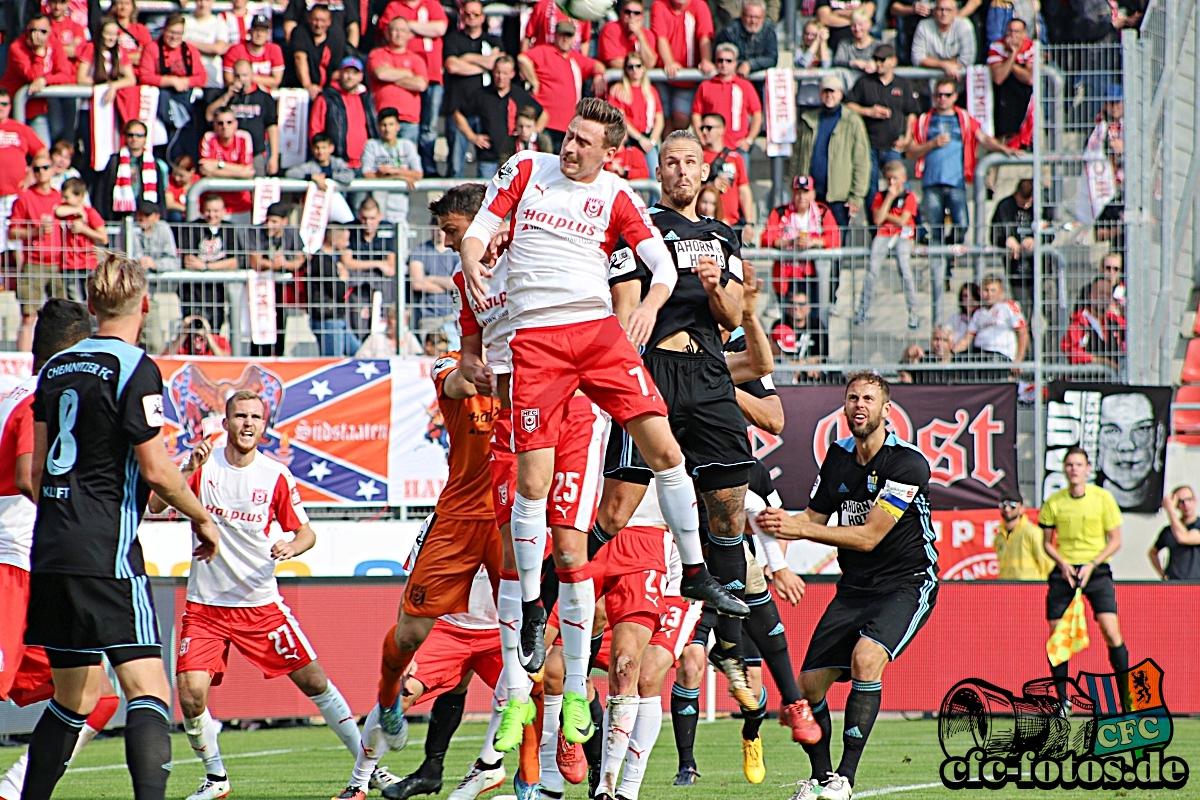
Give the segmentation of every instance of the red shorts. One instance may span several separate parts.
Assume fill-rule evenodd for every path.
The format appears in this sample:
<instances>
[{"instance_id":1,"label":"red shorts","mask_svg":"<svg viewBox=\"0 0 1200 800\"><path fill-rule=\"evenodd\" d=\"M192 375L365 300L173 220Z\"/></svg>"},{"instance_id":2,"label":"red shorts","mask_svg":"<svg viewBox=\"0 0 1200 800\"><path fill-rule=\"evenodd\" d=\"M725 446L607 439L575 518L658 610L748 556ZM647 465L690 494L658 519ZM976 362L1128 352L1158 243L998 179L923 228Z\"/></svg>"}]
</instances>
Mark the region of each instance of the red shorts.
<instances>
[{"instance_id":1,"label":"red shorts","mask_svg":"<svg viewBox=\"0 0 1200 800\"><path fill-rule=\"evenodd\" d=\"M678 596L664 597L666 610L660 617L660 626L651 638L650 644L659 646L672 653L677 662L690 640L703 613L703 603L690 601Z\"/></svg>"},{"instance_id":2,"label":"red shorts","mask_svg":"<svg viewBox=\"0 0 1200 800\"><path fill-rule=\"evenodd\" d=\"M511 340L513 370L511 384L515 451L521 452L558 446L570 399L580 389L623 427L629 420L645 414L667 416L667 408L658 390L616 318L610 315L604 319L559 326L519 329Z\"/></svg>"},{"instance_id":3,"label":"red shorts","mask_svg":"<svg viewBox=\"0 0 1200 800\"><path fill-rule=\"evenodd\" d=\"M560 429L560 435L555 454L555 475L547 505L548 525L568 527L585 532L591 529L599 503L608 423L605 414L587 396L576 396L569 401L567 417Z\"/></svg>"},{"instance_id":4,"label":"red shorts","mask_svg":"<svg viewBox=\"0 0 1200 800\"><path fill-rule=\"evenodd\" d=\"M28 571L14 565L0 564L0 598L4 599L0 607L0 702L10 698L20 707L47 699L54 694L51 670L45 651L40 647L25 647L24 640L29 593L30 575Z\"/></svg>"},{"instance_id":5,"label":"red shorts","mask_svg":"<svg viewBox=\"0 0 1200 800\"><path fill-rule=\"evenodd\" d=\"M188 601L183 614L176 674L193 671L209 673L214 686L221 683L228 661L230 646L234 645L244 657L263 672L265 678L269 679L289 674L316 660L316 654L288 608L282 601L255 607L219 607Z\"/></svg>"},{"instance_id":6,"label":"red shorts","mask_svg":"<svg viewBox=\"0 0 1200 800\"><path fill-rule=\"evenodd\" d=\"M499 632L495 629L486 630L466 629L440 619L435 622L428 637L421 645L414 658L415 670L412 676L426 688L418 703L426 702L460 685L468 673L473 671L490 688L495 689L503 667Z\"/></svg>"},{"instance_id":7,"label":"red shorts","mask_svg":"<svg viewBox=\"0 0 1200 800\"><path fill-rule=\"evenodd\" d=\"M513 503L516 491L517 467L517 458L511 447L512 424L511 423L512 413L510 408L501 408L494 422L490 467L492 479L492 493L497 529L510 523Z\"/></svg>"}]
</instances>

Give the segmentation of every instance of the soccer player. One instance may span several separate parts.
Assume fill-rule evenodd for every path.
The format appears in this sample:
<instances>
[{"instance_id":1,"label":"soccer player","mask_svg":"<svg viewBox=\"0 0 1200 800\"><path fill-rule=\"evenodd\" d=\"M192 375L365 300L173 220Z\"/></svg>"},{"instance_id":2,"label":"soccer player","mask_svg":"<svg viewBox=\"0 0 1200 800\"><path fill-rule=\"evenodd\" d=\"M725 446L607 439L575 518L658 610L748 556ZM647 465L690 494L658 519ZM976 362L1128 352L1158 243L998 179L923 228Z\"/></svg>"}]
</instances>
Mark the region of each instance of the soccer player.
<instances>
[{"instance_id":1,"label":"soccer player","mask_svg":"<svg viewBox=\"0 0 1200 800\"><path fill-rule=\"evenodd\" d=\"M1062 468L1069 485L1047 498L1039 514L1038 524L1043 528L1045 552L1058 567L1049 573L1046 612L1051 635L1073 599L1076 589L1081 588L1090 605L1107 647L1110 664L1116 674L1129 669L1129 654L1121 634L1111 567L1106 563L1121 547L1122 516L1116 500L1108 490L1088 482L1092 467L1086 451L1076 445L1067 449ZM1057 684L1059 696L1066 706L1066 682L1069 660L1051 668L1052 675L1063 680Z\"/></svg>"},{"instance_id":2,"label":"soccer player","mask_svg":"<svg viewBox=\"0 0 1200 800\"><path fill-rule=\"evenodd\" d=\"M36 509L32 501L31 467L34 435L32 408L38 373L50 357L91 335L91 321L84 305L64 299L49 299L39 310L33 334L33 376L22 381L0 402L0 595L5 601L0 618L0 702L10 698L20 707L52 697L54 690L50 665L44 649L24 645L30 578L30 553ZM107 724L119 705L110 683L104 675L100 699L84 723L69 761ZM24 753L0 780L0 799L20 800L28 758Z\"/></svg>"},{"instance_id":3,"label":"soccer player","mask_svg":"<svg viewBox=\"0 0 1200 800\"><path fill-rule=\"evenodd\" d=\"M678 275L657 229L652 225L639 198L623 180L602 169L625 139L624 115L600 99L588 98L579 103L558 157L529 151L517 154L497 173L461 247L465 283L472 302L483 304L489 295L484 279L490 276L480 260L505 217L512 213L512 238L506 253L508 317L512 328L511 402L519 481L512 511L512 539L542 542L547 525L546 503L555 478L554 455L569 400L578 388L628 430L657 480L659 500L684 559L683 595L713 604L727 613L747 614L747 607L720 586L703 565L693 487L666 418L666 406L630 343L645 344L657 314L673 288ZM569 742L585 742L594 732L585 693L588 640L594 608L594 587L586 572L586 536L555 533L554 554L559 579L566 665L563 708L564 734ZM619 235L651 266L653 285L647 297L630 315L628 340L612 311L606 277L609 252ZM521 659L527 671L536 672L544 660L545 609L522 583Z\"/></svg>"},{"instance_id":4,"label":"soccer player","mask_svg":"<svg viewBox=\"0 0 1200 800\"><path fill-rule=\"evenodd\" d=\"M225 447L216 450L204 439L193 450L182 472L190 488L214 517L226 546L209 564L194 558L188 577L187 604L183 614L176 677L184 731L193 750L204 763L206 776L187 800L215 800L229 795L230 785L217 742L221 724L213 719L207 707L209 688L222 682L231 644L269 679L285 675L316 705L329 726L354 756L361 750L357 722L342 694L325 674L309 642L278 591L274 565L310 551L316 540L289 467L259 453L258 448L268 425L269 413L265 401L252 390L240 390L229 396L225 405ZM151 512L161 513L168 504L156 495L150 501ZM275 536L270 529L275 522L290 539Z\"/></svg>"},{"instance_id":5,"label":"soccer player","mask_svg":"<svg viewBox=\"0 0 1200 800\"><path fill-rule=\"evenodd\" d=\"M377 717L382 737L369 737L365 745L379 756L387 749L402 750L407 741L408 726L400 705L401 680L421 643L427 638L438 616L468 612L472 584L480 566L486 566L494 589L501 571L502 552L491 496L490 445L499 404L494 398L481 395L459 367L459 354L456 350L435 361L431 376L450 441L448 456L449 474L408 579L398 621L384 637L377 710L370 712ZM370 714L364 730L372 726Z\"/></svg>"},{"instance_id":6,"label":"soccer player","mask_svg":"<svg viewBox=\"0 0 1200 800\"><path fill-rule=\"evenodd\" d=\"M862 752L879 711L883 673L887 663L900 655L928 619L937 597L937 558L928 500L929 464L919 450L888 432L884 425L890 411L890 386L878 373L862 371L848 375L844 411L852 435L831 446L812 491L808 509L794 517L779 508L765 508L756 519L763 532L785 540L805 539L836 547L842 571L835 597L826 608L811 637L800 675L800 688L824 734L817 743L804 745L812 766L811 778L801 784L793 799L849 800ZM835 773L832 768L829 742L831 723L825 696L831 684L851 678L851 689L846 703L842 759ZM838 527L826 527L832 514L839 513Z\"/></svg>"},{"instance_id":7,"label":"soccer player","mask_svg":"<svg viewBox=\"0 0 1200 800\"><path fill-rule=\"evenodd\" d=\"M55 694L32 734L23 800L46 800L61 777L87 717L96 706L102 684L101 656L107 654L128 700L125 732L126 756L138 800L163 800L171 763L169 685L164 672L158 627L136 530L151 489L189 519L198 542L193 555L206 563L218 555L219 531L168 456L162 438L162 380L156 365L137 345L150 305L146 276L139 265L120 254L106 254L88 278L88 309L98 318L97 334L52 357L41 372L33 406L35 430L31 483L39 508L34 530L26 644L46 648L54 678Z\"/></svg>"}]
</instances>

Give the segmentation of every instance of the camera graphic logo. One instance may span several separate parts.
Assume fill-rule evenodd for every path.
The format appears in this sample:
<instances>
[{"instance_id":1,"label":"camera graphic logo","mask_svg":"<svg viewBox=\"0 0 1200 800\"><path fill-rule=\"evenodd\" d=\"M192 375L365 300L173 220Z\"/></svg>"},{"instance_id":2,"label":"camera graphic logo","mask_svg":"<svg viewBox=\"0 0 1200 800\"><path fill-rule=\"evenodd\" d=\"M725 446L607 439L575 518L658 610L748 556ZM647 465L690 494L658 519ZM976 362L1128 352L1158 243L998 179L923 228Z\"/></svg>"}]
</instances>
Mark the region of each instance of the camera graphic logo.
<instances>
[{"instance_id":1,"label":"camera graphic logo","mask_svg":"<svg viewBox=\"0 0 1200 800\"><path fill-rule=\"evenodd\" d=\"M946 758L941 769L942 783L950 789L975 788L997 789L1011 782L1019 788L1180 788L1186 784L1190 770L1184 760L1164 754L1174 732L1171 717L1163 698L1163 670L1149 658L1126 671L1112 674L1079 673L1075 679L1042 678L1025 683L1019 696L989 682L970 678L955 685L944 698L939 715L939 739ZM1059 699L1059 686L1065 687L1066 705Z\"/></svg>"}]
</instances>

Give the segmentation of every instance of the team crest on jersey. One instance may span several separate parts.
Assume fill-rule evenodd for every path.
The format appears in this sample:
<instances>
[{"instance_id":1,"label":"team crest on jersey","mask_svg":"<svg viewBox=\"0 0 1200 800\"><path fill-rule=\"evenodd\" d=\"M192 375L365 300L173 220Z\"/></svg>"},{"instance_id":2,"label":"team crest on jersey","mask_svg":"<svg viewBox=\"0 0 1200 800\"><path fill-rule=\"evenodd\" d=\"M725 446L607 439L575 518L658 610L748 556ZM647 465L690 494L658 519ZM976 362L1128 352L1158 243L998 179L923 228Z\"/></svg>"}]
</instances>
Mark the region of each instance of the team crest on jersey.
<instances>
[{"instance_id":1,"label":"team crest on jersey","mask_svg":"<svg viewBox=\"0 0 1200 800\"><path fill-rule=\"evenodd\" d=\"M521 418L522 429L527 433L531 433L540 426L540 410L536 408L531 409L522 409Z\"/></svg>"},{"instance_id":2,"label":"team crest on jersey","mask_svg":"<svg viewBox=\"0 0 1200 800\"><path fill-rule=\"evenodd\" d=\"M583 209L585 215L592 218L597 218L601 216L604 210L604 200L597 197L590 197L585 201Z\"/></svg>"},{"instance_id":3,"label":"team crest on jersey","mask_svg":"<svg viewBox=\"0 0 1200 800\"><path fill-rule=\"evenodd\" d=\"M497 488L499 502L503 506L508 506L508 485L504 483Z\"/></svg>"},{"instance_id":4,"label":"team crest on jersey","mask_svg":"<svg viewBox=\"0 0 1200 800\"><path fill-rule=\"evenodd\" d=\"M877 476L875 472L872 472L867 478L867 488L869 493L875 493L878 485L877 482Z\"/></svg>"},{"instance_id":5,"label":"team crest on jersey","mask_svg":"<svg viewBox=\"0 0 1200 800\"><path fill-rule=\"evenodd\" d=\"M268 498L268 494L266 490L257 488L252 490L252 503L256 505L266 504Z\"/></svg>"}]
</instances>

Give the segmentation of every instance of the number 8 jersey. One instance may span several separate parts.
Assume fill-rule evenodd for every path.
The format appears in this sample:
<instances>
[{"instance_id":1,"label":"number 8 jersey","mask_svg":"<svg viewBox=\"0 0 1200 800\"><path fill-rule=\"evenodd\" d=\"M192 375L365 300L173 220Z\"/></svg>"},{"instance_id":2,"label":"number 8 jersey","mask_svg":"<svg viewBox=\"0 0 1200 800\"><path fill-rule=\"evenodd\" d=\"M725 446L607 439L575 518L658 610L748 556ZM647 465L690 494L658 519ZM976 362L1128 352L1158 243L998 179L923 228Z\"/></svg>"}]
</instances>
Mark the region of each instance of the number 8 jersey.
<instances>
[{"instance_id":1,"label":"number 8 jersey","mask_svg":"<svg viewBox=\"0 0 1200 800\"><path fill-rule=\"evenodd\" d=\"M151 489L142 479L133 447L156 437L163 423L161 372L142 349L111 337L90 337L54 356L41 370L33 405L34 420L47 426L48 453L42 472L32 551L32 572L130 579L145 574L137 530Z\"/></svg>"}]
</instances>

